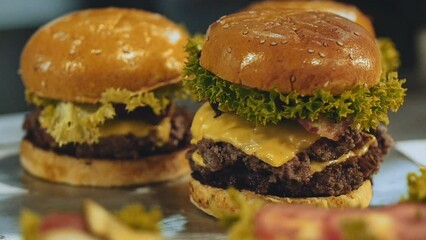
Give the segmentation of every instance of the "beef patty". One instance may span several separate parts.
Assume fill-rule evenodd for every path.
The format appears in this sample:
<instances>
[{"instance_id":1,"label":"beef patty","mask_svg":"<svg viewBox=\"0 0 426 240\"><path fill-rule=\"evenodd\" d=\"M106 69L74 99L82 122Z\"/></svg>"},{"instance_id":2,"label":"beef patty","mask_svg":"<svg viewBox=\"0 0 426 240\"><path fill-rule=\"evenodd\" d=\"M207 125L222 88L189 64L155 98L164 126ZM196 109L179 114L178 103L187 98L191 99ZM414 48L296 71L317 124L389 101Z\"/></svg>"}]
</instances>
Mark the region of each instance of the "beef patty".
<instances>
[{"instance_id":1,"label":"beef patty","mask_svg":"<svg viewBox=\"0 0 426 240\"><path fill-rule=\"evenodd\" d=\"M35 109L27 115L23 127L26 131L25 139L31 142L36 146L45 150L51 150L59 154L64 154L79 158L86 158L112 160L120 159L135 160L147 156L172 152L183 148L189 145L190 136L189 129L191 124L192 118L191 114L181 107L169 107L163 115L159 116L155 115L150 108L146 107L137 109L133 112L127 113L122 105L115 105L117 118L123 117L137 119L143 119L153 124L158 124L164 117L171 117L171 130L169 140L161 146L155 145L157 139L153 131L150 135L143 137L138 137L132 134L120 135L114 135L100 138L98 143L94 144L76 144L72 143L59 147L54 140L40 125L38 120L41 110Z\"/></svg>"},{"instance_id":2,"label":"beef patty","mask_svg":"<svg viewBox=\"0 0 426 240\"><path fill-rule=\"evenodd\" d=\"M290 161L279 167L272 167L254 156L246 154L232 145L224 142L215 142L209 139L203 139L187 153L193 171L192 177L204 184L225 189L231 186L241 190L242 189L253 191L259 194L283 197L311 197L336 196L348 193L360 187L365 180L370 179L372 175L378 171L380 164L392 143L390 136L386 132L386 128L382 127L370 133L376 136L377 144L372 144L367 152L359 157L351 157L341 163L330 165L323 170L312 174L310 170L310 162L321 162L333 160L351 150L359 149L371 140L371 136L363 132L349 130L337 141L321 138L308 148L298 154ZM197 150L202 157L206 166L197 165L192 159L192 153Z\"/></svg>"}]
</instances>

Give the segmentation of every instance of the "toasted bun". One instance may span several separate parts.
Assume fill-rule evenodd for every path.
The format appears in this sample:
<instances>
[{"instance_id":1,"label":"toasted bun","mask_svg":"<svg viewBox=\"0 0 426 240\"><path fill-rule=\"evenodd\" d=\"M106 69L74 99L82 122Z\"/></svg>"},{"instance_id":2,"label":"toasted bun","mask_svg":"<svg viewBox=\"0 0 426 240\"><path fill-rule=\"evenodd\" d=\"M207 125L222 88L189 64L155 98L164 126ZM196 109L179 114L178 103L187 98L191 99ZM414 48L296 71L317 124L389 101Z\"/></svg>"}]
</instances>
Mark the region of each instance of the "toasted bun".
<instances>
[{"instance_id":1,"label":"toasted bun","mask_svg":"<svg viewBox=\"0 0 426 240\"><path fill-rule=\"evenodd\" d=\"M345 195L338 196L324 197L298 198L286 198L267 195L262 195L249 191L244 190L238 191L240 197L241 197L246 201L262 201L265 203L299 204L312 205L325 208L367 208L372 198L372 191L371 180L366 180L361 187ZM217 188L202 184L191 177L190 182L190 200L196 207L208 214L216 217L222 213L236 213L239 209L238 205L232 200L227 190Z\"/></svg>"},{"instance_id":2,"label":"toasted bun","mask_svg":"<svg viewBox=\"0 0 426 240\"><path fill-rule=\"evenodd\" d=\"M180 75L186 56L184 49L187 39L187 34L182 27L159 15L139 10L129 9L107 8L105 9L93 9L72 13L57 19L41 27L31 38L26 45L21 56L21 73L25 87L31 92L42 97L60 100L87 103L96 103L104 91L109 88L127 89L131 91L148 91L162 86L180 81Z\"/></svg>"},{"instance_id":3,"label":"toasted bun","mask_svg":"<svg viewBox=\"0 0 426 240\"><path fill-rule=\"evenodd\" d=\"M300 9L314 11L330 12L346 18L352 21L357 23L362 26L368 31L375 36L374 28L369 17L368 17L363 13L355 6L338 2L330 1L278 1L273 1L256 2L250 5L246 10L263 10L286 9Z\"/></svg>"},{"instance_id":4,"label":"toasted bun","mask_svg":"<svg viewBox=\"0 0 426 240\"><path fill-rule=\"evenodd\" d=\"M311 12L293 9L277 11L247 11L225 16L210 26L201 55L200 63L206 69L225 80L252 88L268 91L275 89L283 93L288 93L294 90L303 95L310 95L316 90L321 89L337 95L358 85L375 86L380 80L381 68L380 53L373 35L359 25L347 19L331 13L321 12Z\"/></svg>"},{"instance_id":5,"label":"toasted bun","mask_svg":"<svg viewBox=\"0 0 426 240\"><path fill-rule=\"evenodd\" d=\"M186 149L172 153L147 157L143 159L127 161L91 159L79 159L64 155L60 155L50 151L46 151L35 146L31 142L24 140L21 144L20 158L21 164L26 171L35 176L45 180L73 185L104 187L133 185L164 181L177 178L190 172L188 162L185 158Z\"/></svg>"}]
</instances>

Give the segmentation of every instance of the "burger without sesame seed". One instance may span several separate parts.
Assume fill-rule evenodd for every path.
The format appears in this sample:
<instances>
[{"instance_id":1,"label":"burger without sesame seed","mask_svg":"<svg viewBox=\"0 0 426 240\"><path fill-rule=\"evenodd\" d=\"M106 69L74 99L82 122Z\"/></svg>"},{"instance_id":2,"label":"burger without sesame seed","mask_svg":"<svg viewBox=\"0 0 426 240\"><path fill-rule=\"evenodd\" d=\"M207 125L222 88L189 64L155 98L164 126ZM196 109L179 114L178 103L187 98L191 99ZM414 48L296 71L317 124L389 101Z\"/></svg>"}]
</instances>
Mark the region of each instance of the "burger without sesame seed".
<instances>
[{"instance_id":1,"label":"burger without sesame seed","mask_svg":"<svg viewBox=\"0 0 426 240\"><path fill-rule=\"evenodd\" d=\"M209 214L218 216L224 212L235 212L239 209L225 189L231 187L237 189L240 196L248 201L259 199L265 202L274 202L298 204L309 204L328 208L367 207L372 197L371 178L377 171L392 142L383 125L388 123L388 110L395 111L402 105L405 91L396 73L383 73L380 52L373 35L361 26L347 19L331 13L294 10L247 11L224 16L210 26L204 41L193 38L187 45L189 57L185 70L184 86L200 101L206 101L195 115L191 128L192 138L192 148L187 154L193 171L190 186L191 201L199 208Z\"/></svg>"},{"instance_id":2,"label":"burger without sesame seed","mask_svg":"<svg viewBox=\"0 0 426 240\"><path fill-rule=\"evenodd\" d=\"M189 166L185 158L185 154L189 141L189 128L192 118L184 108L176 106L173 100L184 92L181 86L181 73L186 57L184 46L187 40L187 33L183 28L160 15L139 10L112 8L79 11L59 18L41 27L30 39L23 50L20 67L28 101L36 107L26 118L24 125L26 134L21 146L20 160L24 169L33 175L49 181L78 185L107 187L140 184L174 179L189 172Z\"/></svg>"}]
</instances>

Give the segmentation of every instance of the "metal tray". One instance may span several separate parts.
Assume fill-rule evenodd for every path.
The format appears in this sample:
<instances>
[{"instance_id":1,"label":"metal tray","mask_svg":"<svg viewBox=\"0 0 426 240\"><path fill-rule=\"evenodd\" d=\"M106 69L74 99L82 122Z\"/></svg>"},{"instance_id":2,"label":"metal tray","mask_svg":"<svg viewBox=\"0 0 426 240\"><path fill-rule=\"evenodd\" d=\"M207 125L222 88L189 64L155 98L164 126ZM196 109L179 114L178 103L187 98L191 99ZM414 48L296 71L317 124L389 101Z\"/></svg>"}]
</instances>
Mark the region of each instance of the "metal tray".
<instances>
[{"instance_id":1,"label":"metal tray","mask_svg":"<svg viewBox=\"0 0 426 240\"><path fill-rule=\"evenodd\" d=\"M18 158L18 144L7 146L0 148L0 237L7 240L20 239L19 224L19 214L21 209L25 207L43 214L54 211L79 211L83 200L89 198L94 200L111 210L115 210L127 204L137 202L143 203L146 207L160 206L165 217L162 222L163 232L167 239L226 239L226 230L218 224L216 220L195 208L188 200L188 177L184 177L173 182L168 182L149 186L126 188L100 188L74 187L46 182L33 177L25 173L20 167ZM374 178L374 195L372 206L388 205L398 201L406 191L406 174L411 171L416 171L418 167L397 152L392 151L382 164L381 171Z\"/></svg>"}]
</instances>

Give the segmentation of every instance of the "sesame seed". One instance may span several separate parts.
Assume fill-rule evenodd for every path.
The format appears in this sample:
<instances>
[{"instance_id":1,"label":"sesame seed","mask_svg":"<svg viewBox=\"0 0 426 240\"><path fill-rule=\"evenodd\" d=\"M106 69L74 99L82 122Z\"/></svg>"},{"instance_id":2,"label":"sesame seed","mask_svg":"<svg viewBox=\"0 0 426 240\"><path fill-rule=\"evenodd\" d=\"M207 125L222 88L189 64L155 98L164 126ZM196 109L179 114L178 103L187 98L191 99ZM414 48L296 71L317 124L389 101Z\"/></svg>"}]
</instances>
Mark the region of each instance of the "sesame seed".
<instances>
[{"instance_id":1,"label":"sesame seed","mask_svg":"<svg viewBox=\"0 0 426 240\"><path fill-rule=\"evenodd\" d=\"M343 43L340 41L336 41L337 45L342 46L343 46Z\"/></svg>"},{"instance_id":2,"label":"sesame seed","mask_svg":"<svg viewBox=\"0 0 426 240\"><path fill-rule=\"evenodd\" d=\"M250 32L247 30L246 30L242 31L243 36L244 35L246 35Z\"/></svg>"},{"instance_id":3,"label":"sesame seed","mask_svg":"<svg viewBox=\"0 0 426 240\"><path fill-rule=\"evenodd\" d=\"M357 32L353 32L354 35L359 36L361 35Z\"/></svg>"},{"instance_id":4,"label":"sesame seed","mask_svg":"<svg viewBox=\"0 0 426 240\"><path fill-rule=\"evenodd\" d=\"M230 47L229 47L225 50L229 53L233 52L232 51L232 48Z\"/></svg>"},{"instance_id":5,"label":"sesame seed","mask_svg":"<svg viewBox=\"0 0 426 240\"><path fill-rule=\"evenodd\" d=\"M321 58L324 58L325 56L326 55L322 52L320 52L318 53Z\"/></svg>"},{"instance_id":6,"label":"sesame seed","mask_svg":"<svg viewBox=\"0 0 426 240\"><path fill-rule=\"evenodd\" d=\"M314 53L316 51L314 49L308 48L307 51L309 53Z\"/></svg>"},{"instance_id":7,"label":"sesame seed","mask_svg":"<svg viewBox=\"0 0 426 240\"><path fill-rule=\"evenodd\" d=\"M102 50L98 49L92 49L91 52L93 54L98 55L102 53Z\"/></svg>"},{"instance_id":8,"label":"sesame seed","mask_svg":"<svg viewBox=\"0 0 426 240\"><path fill-rule=\"evenodd\" d=\"M228 24L226 24L222 26L224 27L222 28L226 29L230 27L230 25Z\"/></svg>"},{"instance_id":9,"label":"sesame seed","mask_svg":"<svg viewBox=\"0 0 426 240\"><path fill-rule=\"evenodd\" d=\"M277 46L278 43L276 42L271 42L270 45L273 46Z\"/></svg>"},{"instance_id":10,"label":"sesame seed","mask_svg":"<svg viewBox=\"0 0 426 240\"><path fill-rule=\"evenodd\" d=\"M290 80L291 83L294 83L296 81L296 77L293 75L291 75Z\"/></svg>"},{"instance_id":11,"label":"sesame seed","mask_svg":"<svg viewBox=\"0 0 426 240\"><path fill-rule=\"evenodd\" d=\"M294 31L296 31L298 29L295 27L290 28Z\"/></svg>"},{"instance_id":12,"label":"sesame seed","mask_svg":"<svg viewBox=\"0 0 426 240\"><path fill-rule=\"evenodd\" d=\"M259 44L263 44L267 41L264 39L261 39L259 42L261 43Z\"/></svg>"},{"instance_id":13,"label":"sesame seed","mask_svg":"<svg viewBox=\"0 0 426 240\"><path fill-rule=\"evenodd\" d=\"M256 36L253 38L257 39L260 39L260 36Z\"/></svg>"},{"instance_id":14,"label":"sesame seed","mask_svg":"<svg viewBox=\"0 0 426 240\"><path fill-rule=\"evenodd\" d=\"M289 42L286 40L280 42L283 44L287 44Z\"/></svg>"},{"instance_id":15,"label":"sesame seed","mask_svg":"<svg viewBox=\"0 0 426 240\"><path fill-rule=\"evenodd\" d=\"M328 80L325 84L324 82L324 87L327 87L329 85L329 81Z\"/></svg>"},{"instance_id":16,"label":"sesame seed","mask_svg":"<svg viewBox=\"0 0 426 240\"><path fill-rule=\"evenodd\" d=\"M328 43L327 42L323 42L322 46L323 45L325 47L329 46L328 45Z\"/></svg>"},{"instance_id":17,"label":"sesame seed","mask_svg":"<svg viewBox=\"0 0 426 240\"><path fill-rule=\"evenodd\" d=\"M352 54L353 53L349 53L349 58L352 60L354 60L354 58Z\"/></svg>"}]
</instances>

